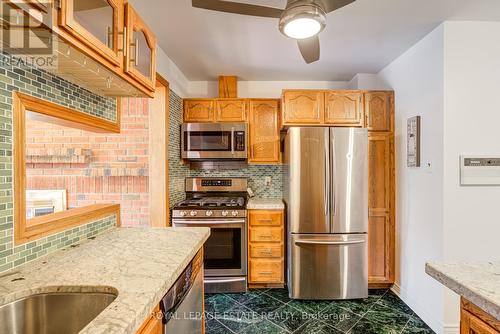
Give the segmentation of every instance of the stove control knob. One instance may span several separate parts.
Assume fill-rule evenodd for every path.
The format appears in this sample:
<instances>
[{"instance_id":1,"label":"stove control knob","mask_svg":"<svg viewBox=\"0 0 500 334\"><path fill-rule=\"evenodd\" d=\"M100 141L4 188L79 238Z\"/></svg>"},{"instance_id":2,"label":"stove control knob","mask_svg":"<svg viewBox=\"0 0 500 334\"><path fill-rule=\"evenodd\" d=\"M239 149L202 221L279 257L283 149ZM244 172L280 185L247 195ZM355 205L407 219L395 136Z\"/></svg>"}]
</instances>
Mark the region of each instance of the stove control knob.
<instances>
[{"instance_id":1,"label":"stove control knob","mask_svg":"<svg viewBox=\"0 0 500 334\"><path fill-rule=\"evenodd\" d=\"M229 212L226 210L224 210L221 212L222 216L226 217L227 216Z\"/></svg>"},{"instance_id":2,"label":"stove control knob","mask_svg":"<svg viewBox=\"0 0 500 334\"><path fill-rule=\"evenodd\" d=\"M238 216L238 211L235 210L231 212L232 216L234 217Z\"/></svg>"},{"instance_id":3,"label":"stove control knob","mask_svg":"<svg viewBox=\"0 0 500 334\"><path fill-rule=\"evenodd\" d=\"M184 217L188 214L187 211L182 211L179 213L181 217Z\"/></svg>"},{"instance_id":4,"label":"stove control knob","mask_svg":"<svg viewBox=\"0 0 500 334\"><path fill-rule=\"evenodd\" d=\"M205 213L205 215L209 217L213 215L213 211L209 210L208 209Z\"/></svg>"},{"instance_id":5,"label":"stove control knob","mask_svg":"<svg viewBox=\"0 0 500 334\"><path fill-rule=\"evenodd\" d=\"M197 211L193 210L190 212L190 216L196 216L197 215Z\"/></svg>"}]
</instances>

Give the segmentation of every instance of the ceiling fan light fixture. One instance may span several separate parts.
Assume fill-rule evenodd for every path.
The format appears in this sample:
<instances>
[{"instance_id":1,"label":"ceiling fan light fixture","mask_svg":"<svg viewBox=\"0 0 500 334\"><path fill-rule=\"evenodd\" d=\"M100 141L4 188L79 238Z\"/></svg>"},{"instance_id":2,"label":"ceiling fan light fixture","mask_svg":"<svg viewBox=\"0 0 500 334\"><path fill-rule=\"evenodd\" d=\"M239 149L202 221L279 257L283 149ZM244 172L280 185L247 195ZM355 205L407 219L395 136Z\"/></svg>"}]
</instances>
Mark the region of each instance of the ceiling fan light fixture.
<instances>
[{"instance_id":1,"label":"ceiling fan light fixture","mask_svg":"<svg viewBox=\"0 0 500 334\"><path fill-rule=\"evenodd\" d=\"M280 31L286 36L295 39L304 39L312 37L320 33L325 28L326 22L326 13L318 6L312 4L310 5L302 5L290 8L284 11L279 24Z\"/></svg>"}]
</instances>

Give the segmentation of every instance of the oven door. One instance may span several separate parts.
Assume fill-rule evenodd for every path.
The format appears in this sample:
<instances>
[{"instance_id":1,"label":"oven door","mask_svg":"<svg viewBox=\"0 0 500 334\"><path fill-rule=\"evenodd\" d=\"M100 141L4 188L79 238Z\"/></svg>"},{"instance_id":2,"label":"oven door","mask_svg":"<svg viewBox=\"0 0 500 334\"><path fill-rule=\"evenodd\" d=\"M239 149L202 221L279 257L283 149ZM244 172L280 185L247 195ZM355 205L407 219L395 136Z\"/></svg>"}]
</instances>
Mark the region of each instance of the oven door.
<instances>
[{"instance_id":1,"label":"oven door","mask_svg":"<svg viewBox=\"0 0 500 334\"><path fill-rule=\"evenodd\" d=\"M211 233L204 245L204 271L206 276L211 277L238 276L246 276L247 272L247 252L246 248L247 242L246 223L246 219L210 220L179 220L173 219L173 227L210 227Z\"/></svg>"},{"instance_id":2,"label":"oven door","mask_svg":"<svg viewBox=\"0 0 500 334\"><path fill-rule=\"evenodd\" d=\"M225 159L242 160L247 159L246 124L242 123L182 123L181 144L181 155L183 159L196 160L221 160Z\"/></svg>"}]
</instances>

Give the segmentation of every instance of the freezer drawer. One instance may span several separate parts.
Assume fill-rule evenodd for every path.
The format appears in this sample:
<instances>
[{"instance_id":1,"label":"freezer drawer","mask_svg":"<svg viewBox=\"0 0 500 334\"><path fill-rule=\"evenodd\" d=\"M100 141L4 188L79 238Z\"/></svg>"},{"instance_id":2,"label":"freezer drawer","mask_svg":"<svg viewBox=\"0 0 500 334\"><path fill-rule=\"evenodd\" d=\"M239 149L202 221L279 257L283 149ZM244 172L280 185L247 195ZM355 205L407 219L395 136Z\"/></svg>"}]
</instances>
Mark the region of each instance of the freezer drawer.
<instances>
[{"instance_id":1,"label":"freezer drawer","mask_svg":"<svg viewBox=\"0 0 500 334\"><path fill-rule=\"evenodd\" d=\"M349 299L364 298L368 297L367 234L336 235L300 234L292 234L288 242L288 258L289 294L292 299Z\"/></svg>"}]
</instances>

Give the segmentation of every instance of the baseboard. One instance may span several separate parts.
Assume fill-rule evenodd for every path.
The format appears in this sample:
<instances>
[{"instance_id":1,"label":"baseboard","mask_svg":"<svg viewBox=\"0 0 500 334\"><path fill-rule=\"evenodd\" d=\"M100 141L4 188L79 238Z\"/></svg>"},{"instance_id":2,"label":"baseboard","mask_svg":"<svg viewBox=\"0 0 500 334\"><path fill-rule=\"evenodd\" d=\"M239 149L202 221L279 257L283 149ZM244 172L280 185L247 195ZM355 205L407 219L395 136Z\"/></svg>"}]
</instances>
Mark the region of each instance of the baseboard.
<instances>
[{"instance_id":1,"label":"baseboard","mask_svg":"<svg viewBox=\"0 0 500 334\"><path fill-rule=\"evenodd\" d=\"M445 325L436 319L435 319L433 315L429 314L425 306L426 305L421 305L417 303L410 300L404 300L407 298L402 298L402 290L400 286L396 283L389 289L394 293L407 304L413 304L412 310L421 318L425 318L427 325L440 334L459 334L459 325L450 325L452 324Z\"/></svg>"},{"instance_id":2,"label":"baseboard","mask_svg":"<svg viewBox=\"0 0 500 334\"><path fill-rule=\"evenodd\" d=\"M399 297L401 296L401 290L400 286L396 283L394 283L390 289L393 292Z\"/></svg>"},{"instance_id":3,"label":"baseboard","mask_svg":"<svg viewBox=\"0 0 500 334\"><path fill-rule=\"evenodd\" d=\"M460 332L460 327L457 325L445 325L443 329L443 334L459 334Z\"/></svg>"}]
</instances>

